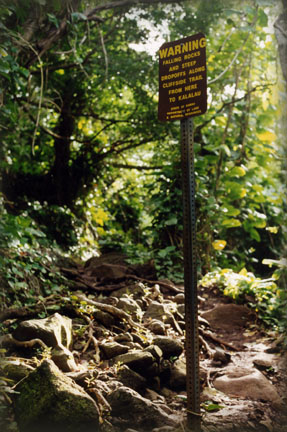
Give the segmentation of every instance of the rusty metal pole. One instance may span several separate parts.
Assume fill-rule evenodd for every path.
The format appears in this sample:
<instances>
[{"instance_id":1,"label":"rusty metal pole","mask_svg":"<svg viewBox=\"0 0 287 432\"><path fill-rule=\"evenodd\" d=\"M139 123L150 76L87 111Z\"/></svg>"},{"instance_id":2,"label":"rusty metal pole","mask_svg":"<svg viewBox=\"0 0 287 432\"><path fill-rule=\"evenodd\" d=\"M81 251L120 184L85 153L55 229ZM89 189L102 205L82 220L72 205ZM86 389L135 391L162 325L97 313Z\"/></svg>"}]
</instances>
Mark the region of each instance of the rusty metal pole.
<instances>
[{"instance_id":1,"label":"rusty metal pole","mask_svg":"<svg viewBox=\"0 0 287 432\"><path fill-rule=\"evenodd\" d=\"M200 401L199 355L198 324L197 274L196 253L196 225L195 202L195 182L194 163L193 140L193 119L189 117L181 120L181 151L182 173L183 213L183 226L184 270L185 304L185 343L186 361L187 383L187 418L189 431L200 432L201 428Z\"/></svg>"}]
</instances>

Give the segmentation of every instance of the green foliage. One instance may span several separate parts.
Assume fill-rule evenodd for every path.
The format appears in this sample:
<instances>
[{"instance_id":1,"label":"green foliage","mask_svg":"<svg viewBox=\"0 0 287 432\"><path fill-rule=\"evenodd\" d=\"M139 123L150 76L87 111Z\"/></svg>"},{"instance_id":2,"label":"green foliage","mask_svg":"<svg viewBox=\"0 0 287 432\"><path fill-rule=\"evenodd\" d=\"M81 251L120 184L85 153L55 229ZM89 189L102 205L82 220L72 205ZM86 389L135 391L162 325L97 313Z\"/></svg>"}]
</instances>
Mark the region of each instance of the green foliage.
<instances>
[{"instance_id":1,"label":"green foliage","mask_svg":"<svg viewBox=\"0 0 287 432\"><path fill-rule=\"evenodd\" d=\"M9 214L2 209L0 223L0 275L1 287L0 291L1 303L2 308L34 304L46 296L61 292L65 289L65 280L58 270L55 262L57 249L51 245L45 235L38 227L34 221L25 214L20 216L16 216Z\"/></svg>"},{"instance_id":2,"label":"green foliage","mask_svg":"<svg viewBox=\"0 0 287 432\"><path fill-rule=\"evenodd\" d=\"M278 285L278 273L274 273L271 277L264 279L257 277L252 273L243 268L238 274L230 269L224 269L216 270L205 275L200 282L202 286L206 287L217 286L226 295L240 303L246 303L256 311L261 319L266 323L281 329L285 326L285 322L286 294L285 289L281 289Z\"/></svg>"}]
</instances>

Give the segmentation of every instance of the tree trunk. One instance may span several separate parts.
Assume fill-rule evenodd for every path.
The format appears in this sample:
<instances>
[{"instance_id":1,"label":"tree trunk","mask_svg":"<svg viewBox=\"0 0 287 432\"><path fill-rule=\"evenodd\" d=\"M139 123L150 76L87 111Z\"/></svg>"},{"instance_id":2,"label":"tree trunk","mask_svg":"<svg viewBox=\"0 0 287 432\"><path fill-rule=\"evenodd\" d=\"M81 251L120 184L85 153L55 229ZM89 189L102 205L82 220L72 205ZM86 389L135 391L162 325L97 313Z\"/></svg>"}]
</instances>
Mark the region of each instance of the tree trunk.
<instances>
[{"instance_id":1,"label":"tree trunk","mask_svg":"<svg viewBox=\"0 0 287 432\"><path fill-rule=\"evenodd\" d=\"M71 184L69 163L70 157L70 137L72 136L74 128L74 121L71 110L71 98L68 92L64 95L63 102L63 107L60 115L58 128L57 132L60 138L56 138L54 144L55 158L53 167L51 172L52 176L52 181L54 188L56 203L59 205L70 205L73 199L73 193L70 189Z\"/></svg>"},{"instance_id":2,"label":"tree trunk","mask_svg":"<svg viewBox=\"0 0 287 432\"><path fill-rule=\"evenodd\" d=\"M287 0L282 0L283 6L283 10L281 14L279 16L274 24L276 39L277 39L279 55L282 71L284 79L285 80L287 85Z\"/></svg>"}]
</instances>

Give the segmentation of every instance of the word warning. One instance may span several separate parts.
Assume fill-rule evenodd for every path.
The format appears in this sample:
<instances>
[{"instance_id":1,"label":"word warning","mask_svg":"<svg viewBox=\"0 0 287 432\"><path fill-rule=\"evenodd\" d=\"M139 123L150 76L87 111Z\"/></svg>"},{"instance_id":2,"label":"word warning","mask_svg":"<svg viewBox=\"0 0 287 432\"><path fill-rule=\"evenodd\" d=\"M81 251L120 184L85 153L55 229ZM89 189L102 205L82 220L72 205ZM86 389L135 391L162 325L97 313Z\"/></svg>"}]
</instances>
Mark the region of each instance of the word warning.
<instances>
[{"instance_id":1,"label":"word warning","mask_svg":"<svg viewBox=\"0 0 287 432\"><path fill-rule=\"evenodd\" d=\"M160 121L171 121L204 114L207 108L207 86L206 63L206 37L201 33L172 42L163 44L159 50L159 94L158 117Z\"/></svg>"}]
</instances>

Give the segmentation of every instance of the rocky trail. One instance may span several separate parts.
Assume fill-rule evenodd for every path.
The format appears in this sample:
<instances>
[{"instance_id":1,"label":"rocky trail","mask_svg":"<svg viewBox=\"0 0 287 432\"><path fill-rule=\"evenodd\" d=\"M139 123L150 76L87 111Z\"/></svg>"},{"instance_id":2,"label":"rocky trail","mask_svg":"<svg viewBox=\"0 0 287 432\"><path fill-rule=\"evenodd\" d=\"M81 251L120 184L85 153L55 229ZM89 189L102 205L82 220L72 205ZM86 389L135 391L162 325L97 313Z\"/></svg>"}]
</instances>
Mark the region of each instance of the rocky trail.
<instances>
[{"instance_id":1,"label":"rocky trail","mask_svg":"<svg viewBox=\"0 0 287 432\"><path fill-rule=\"evenodd\" d=\"M141 266L129 266L119 254L110 254L99 258L92 258L81 266L68 259L59 259L59 269L69 280L69 291L40 299L35 306L3 310L0 314L2 325L1 397L0 428L6 432L51 431L150 432L186 431L186 408L184 334L184 300L183 287L166 280L157 282L152 263ZM283 348L282 338L263 326L254 313L247 306L235 304L215 287L208 288L199 287L200 372L203 432L243 431L248 432L287 432L287 355Z\"/></svg>"}]
</instances>

